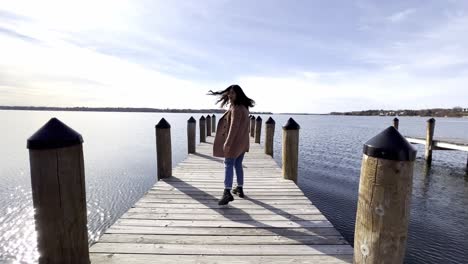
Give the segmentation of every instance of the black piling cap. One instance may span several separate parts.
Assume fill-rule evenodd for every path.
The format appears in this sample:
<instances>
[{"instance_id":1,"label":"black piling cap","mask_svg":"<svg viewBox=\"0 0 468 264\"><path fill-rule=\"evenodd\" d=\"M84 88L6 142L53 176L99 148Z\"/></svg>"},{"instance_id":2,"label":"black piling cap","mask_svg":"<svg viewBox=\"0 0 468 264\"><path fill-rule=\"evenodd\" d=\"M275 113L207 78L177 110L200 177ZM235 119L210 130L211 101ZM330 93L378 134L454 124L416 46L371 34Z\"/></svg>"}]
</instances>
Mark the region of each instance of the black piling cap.
<instances>
[{"instance_id":1,"label":"black piling cap","mask_svg":"<svg viewBox=\"0 0 468 264\"><path fill-rule=\"evenodd\" d=\"M275 122L270 116L266 122L266 124L275 124Z\"/></svg>"},{"instance_id":2,"label":"black piling cap","mask_svg":"<svg viewBox=\"0 0 468 264\"><path fill-rule=\"evenodd\" d=\"M416 157L416 151L408 141L392 126L390 126L374 137L369 140L364 144L363 153L371 157L385 159L389 160L404 161L414 161Z\"/></svg>"},{"instance_id":3,"label":"black piling cap","mask_svg":"<svg viewBox=\"0 0 468 264\"><path fill-rule=\"evenodd\" d=\"M427 122L432 123L436 122L435 121L435 119L433 118L431 118L427 120Z\"/></svg>"},{"instance_id":4,"label":"black piling cap","mask_svg":"<svg viewBox=\"0 0 468 264\"><path fill-rule=\"evenodd\" d=\"M250 118L251 120L255 120L255 116L252 115Z\"/></svg>"},{"instance_id":5,"label":"black piling cap","mask_svg":"<svg viewBox=\"0 0 468 264\"><path fill-rule=\"evenodd\" d=\"M396 117L392 120L394 121L398 121L400 120Z\"/></svg>"},{"instance_id":6,"label":"black piling cap","mask_svg":"<svg viewBox=\"0 0 468 264\"><path fill-rule=\"evenodd\" d=\"M296 130L300 129L300 128L299 124L294 121L294 119L290 118L289 119L285 125L284 127L283 125L283 129L288 130Z\"/></svg>"},{"instance_id":7,"label":"black piling cap","mask_svg":"<svg viewBox=\"0 0 468 264\"><path fill-rule=\"evenodd\" d=\"M192 115L190 119L188 119L188 123L196 123L196 121L193 117Z\"/></svg>"},{"instance_id":8,"label":"black piling cap","mask_svg":"<svg viewBox=\"0 0 468 264\"><path fill-rule=\"evenodd\" d=\"M262 121L262 119L259 115L256 119L256 121Z\"/></svg>"},{"instance_id":9,"label":"black piling cap","mask_svg":"<svg viewBox=\"0 0 468 264\"><path fill-rule=\"evenodd\" d=\"M205 117L202 115L200 119L201 120L205 120Z\"/></svg>"},{"instance_id":10,"label":"black piling cap","mask_svg":"<svg viewBox=\"0 0 468 264\"><path fill-rule=\"evenodd\" d=\"M72 129L56 118L52 118L43 126L36 132L27 140L27 149L52 149L59 148L68 147L84 143L83 142L83 138L79 133Z\"/></svg>"},{"instance_id":11,"label":"black piling cap","mask_svg":"<svg viewBox=\"0 0 468 264\"><path fill-rule=\"evenodd\" d=\"M207 115L206 119L211 119L211 116L209 115Z\"/></svg>"},{"instance_id":12,"label":"black piling cap","mask_svg":"<svg viewBox=\"0 0 468 264\"><path fill-rule=\"evenodd\" d=\"M161 129L167 129L171 127L169 123L168 123L163 117L156 126L156 128Z\"/></svg>"},{"instance_id":13,"label":"black piling cap","mask_svg":"<svg viewBox=\"0 0 468 264\"><path fill-rule=\"evenodd\" d=\"M212 114L212 117L215 118L216 117L215 114Z\"/></svg>"}]
</instances>

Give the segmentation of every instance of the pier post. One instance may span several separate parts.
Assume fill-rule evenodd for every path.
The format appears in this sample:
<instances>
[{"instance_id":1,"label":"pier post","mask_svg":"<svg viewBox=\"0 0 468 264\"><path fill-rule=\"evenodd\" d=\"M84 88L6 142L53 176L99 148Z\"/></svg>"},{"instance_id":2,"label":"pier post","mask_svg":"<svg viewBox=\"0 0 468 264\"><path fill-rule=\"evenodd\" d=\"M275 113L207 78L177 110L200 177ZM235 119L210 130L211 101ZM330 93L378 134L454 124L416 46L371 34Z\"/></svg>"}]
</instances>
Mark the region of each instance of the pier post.
<instances>
[{"instance_id":1,"label":"pier post","mask_svg":"<svg viewBox=\"0 0 468 264\"><path fill-rule=\"evenodd\" d=\"M393 127L389 127L379 134L372 138L364 144L359 190L359 194L355 228L354 251L354 264L363 264L392 263L397 264L403 263L406 246L410 206L414 161L416 157L416 151L406 139Z\"/></svg>"},{"instance_id":2,"label":"pier post","mask_svg":"<svg viewBox=\"0 0 468 264\"><path fill-rule=\"evenodd\" d=\"M211 132L212 130L211 131L212 127L211 129L212 125L211 116L209 115L207 115L206 120L206 136L211 136Z\"/></svg>"},{"instance_id":3,"label":"pier post","mask_svg":"<svg viewBox=\"0 0 468 264\"><path fill-rule=\"evenodd\" d=\"M255 143L259 143L260 145L261 137L262 121L262 119L259 115L256 120L255 129Z\"/></svg>"},{"instance_id":4,"label":"pier post","mask_svg":"<svg viewBox=\"0 0 468 264\"><path fill-rule=\"evenodd\" d=\"M57 119L53 118L27 140L27 146L29 150L33 204L35 211L35 220L40 264L51 263L90 263L88 246L87 217L84 162L82 145L83 140L81 135Z\"/></svg>"},{"instance_id":5,"label":"pier post","mask_svg":"<svg viewBox=\"0 0 468 264\"><path fill-rule=\"evenodd\" d=\"M255 133L255 117L252 115L250 118L250 136L253 137L254 137Z\"/></svg>"},{"instance_id":6,"label":"pier post","mask_svg":"<svg viewBox=\"0 0 468 264\"><path fill-rule=\"evenodd\" d=\"M425 156L426 164L430 166L432 161L433 140L433 139L435 127L435 119L433 118L431 118L427 120L426 140L425 149Z\"/></svg>"},{"instance_id":7,"label":"pier post","mask_svg":"<svg viewBox=\"0 0 468 264\"><path fill-rule=\"evenodd\" d=\"M196 151L196 121L192 116L187 122L187 135L188 149L188 153L195 153Z\"/></svg>"},{"instance_id":8,"label":"pier post","mask_svg":"<svg viewBox=\"0 0 468 264\"><path fill-rule=\"evenodd\" d=\"M298 167L299 138L299 132L300 126L290 117L285 126L283 126L283 138L282 159L283 167L282 169L284 178L291 180L297 183Z\"/></svg>"},{"instance_id":9,"label":"pier post","mask_svg":"<svg viewBox=\"0 0 468 264\"><path fill-rule=\"evenodd\" d=\"M172 176L172 161L171 138L170 125L163 117L156 126L156 137L157 159L157 174L158 180Z\"/></svg>"},{"instance_id":10,"label":"pier post","mask_svg":"<svg viewBox=\"0 0 468 264\"><path fill-rule=\"evenodd\" d=\"M216 118L215 114L213 114L211 119L212 121L212 132L215 133L216 131Z\"/></svg>"},{"instance_id":11,"label":"pier post","mask_svg":"<svg viewBox=\"0 0 468 264\"><path fill-rule=\"evenodd\" d=\"M275 122L270 116L267 121L265 123L266 127L265 132L265 154L269 155L273 157L274 147L274 136L275 126Z\"/></svg>"},{"instance_id":12,"label":"pier post","mask_svg":"<svg viewBox=\"0 0 468 264\"><path fill-rule=\"evenodd\" d=\"M201 116L200 120L199 118L199 127L200 133L199 138L200 136L200 142L206 142L206 121L204 116Z\"/></svg>"},{"instance_id":13,"label":"pier post","mask_svg":"<svg viewBox=\"0 0 468 264\"><path fill-rule=\"evenodd\" d=\"M399 128L399 119L395 117L393 120L393 127L398 130Z\"/></svg>"},{"instance_id":14,"label":"pier post","mask_svg":"<svg viewBox=\"0 0 468 264\"><path fill-rule=\"evenodd\" d=\"M468 154L467 156L467 160L465 169L466 175L467 177L468 175Z\"/></svg>"}]
</instances>

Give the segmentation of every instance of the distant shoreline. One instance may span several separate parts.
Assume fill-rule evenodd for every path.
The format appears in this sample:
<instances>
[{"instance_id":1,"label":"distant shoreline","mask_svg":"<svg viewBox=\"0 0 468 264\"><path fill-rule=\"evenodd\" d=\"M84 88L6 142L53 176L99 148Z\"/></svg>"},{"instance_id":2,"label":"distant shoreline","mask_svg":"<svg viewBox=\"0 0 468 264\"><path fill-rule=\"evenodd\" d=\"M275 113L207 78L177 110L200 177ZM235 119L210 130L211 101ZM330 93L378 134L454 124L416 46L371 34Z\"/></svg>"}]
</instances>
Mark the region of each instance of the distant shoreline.
<instances>
[{"instance_id":1,"label":"distant shoreline","mask_svg":"<svg viewBox=\"0 0 468 264\"><path fill-rule=\"evenodd\" d=\"M146 113L207 113L211 114L215 113L222 114L227 110L221 109L169 109L147 108L142 108L120 107L47 107L25 106L0 106L0 110L8 110L31 111L58 111L81 112L123 112ZM274 113L268 112L250 112L253 114L272 114Z\"/></svg>"},{"instance_id":2,"label":"distant shoreline","mask_svg":"<svg viewBox=\"0 0 468 264\"><path fill-rule=\"evenodd\" d=\"M468 113L466 108L458 109L437 109L415 110L371 110L347 112L315 113L286 113L260 112L254 111L250 114L279 115L319 115L348 116L378 116L382 117L386 116L399 117L403 116L424 117L461 117L468 118ZM191 113L222 114L227 110L223 109L172 109L168 108L164 109L156 108L143 108L121 107L55 107L33 106L0 106L0 110L36 111L56 111L79 112L119 112L142 113Z\"/></svg>"},{"instance_id":3,"label":"distant shoreline","mask_svg":"<svg viewBox=\"0 0 468 264\"><path fill-rule=\"evenodd\" d=\"M356 111L348 112L331 112L330 115L355 116L409 116L432 117L468 117L468 108L455 107L453 108L437 108L414 110L407 109L399 110L384 110L380 109L380 110L375 109L371 110Z\"/></svg>"}]
</instances>

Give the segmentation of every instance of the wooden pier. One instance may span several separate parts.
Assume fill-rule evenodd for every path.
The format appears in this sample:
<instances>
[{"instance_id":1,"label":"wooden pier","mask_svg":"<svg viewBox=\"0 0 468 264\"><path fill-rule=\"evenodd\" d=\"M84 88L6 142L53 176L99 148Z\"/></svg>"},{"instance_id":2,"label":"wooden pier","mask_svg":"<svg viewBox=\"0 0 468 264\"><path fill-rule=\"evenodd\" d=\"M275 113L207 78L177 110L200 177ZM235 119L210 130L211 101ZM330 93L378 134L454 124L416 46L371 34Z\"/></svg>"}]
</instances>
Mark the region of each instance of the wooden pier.
<instances>
[{"instance_id":1,"label":"wooden pier","mask_svg":"<svg viewBox=\"0 0 468 264\"><path fill-rule=\"evenodd\" d=\"M54 117L27 140L30 157L32 192L38 241L39 264L60 263L82 264L97 263L115 264L120 263L198 263L202 264L227 263L345 263L368 264L389 263L402 264L405 256L414 161L416 157L416 151L394 126L388 128L364 143L355 231L354 250L295 184L298 178L299 140L299 125L291 117L282 128L282 170L273 159L273 139L275 122L271 118L265 123L266 133L265 148L260 147L258 134L251 133L251 147L244 161L245 181L244 188L246 195L245 199L238 198L225 207L217 203L223 192L224 168L223 159L212 157L213 137L206 135L206 121L203 115L200 119L200 144L196 147L195 140L196 120L192 117L187 122L188 158L172 169L171 126L164 118L156 125L157 183L89 249L88 241L83 144L83 136ZM261 131L262 122L255 122L255 117L251 116L251 131Z\"/></svg>"},{"instance_id":2,"label":"wooden pier","mask_svg":"<svg viewBox=\"0 0 468 264\"><path fill-rule=\"evenodd\" d=\"M219 206L217 202L223 192L224 168L223 159L212 157L212 147L213 137L206 137L206 142L197 146L197 151L171 171L174 176L159 180L152 189L112 226L105 233L90 249L91 263L331 263L352 263L353 249L340 234L293 182L282 178L282 171L271 157L265 154L259 143L255 144L252 139L250 152L246 154L244 163L246 199L237 197L226 207Z\"/></svg>"},{"instance_id":3,"label":"wooden pier","mask_svg":"<svg viewBox=\"0 0 468 264\"><path fill-rule=\"evenodd\" d=\"M438 150L442 150L461 151L468 152L468 143L466 140L456 139L439 139L441 138L434 139L435 125L436 121L433 117L427 120L426 133L426 137L406 136L405 137L407 141L413 144L420 144L425 146L425 158L427 166L431 167L430 166L432 162L432 151ZM393 125L397 130L399 126L399 118L394 118ZM468 154L465 168L465 172L466 172L468 176Z\"/></svg>"},{"instance_id":4,"label":"wooden pier","mask_svg":"<svg viewBox=\"0 0 468 264\"><path fill-rule=\"evenodd\" d=\"M433 142L433 150L456 150L468 152L468 142L464 142L463 140L447 139L434 139ZM421 137L407 136L405 137L410 143L415 144L419 144L426 145L426 138Z\"/></svg>"}]
</instances>

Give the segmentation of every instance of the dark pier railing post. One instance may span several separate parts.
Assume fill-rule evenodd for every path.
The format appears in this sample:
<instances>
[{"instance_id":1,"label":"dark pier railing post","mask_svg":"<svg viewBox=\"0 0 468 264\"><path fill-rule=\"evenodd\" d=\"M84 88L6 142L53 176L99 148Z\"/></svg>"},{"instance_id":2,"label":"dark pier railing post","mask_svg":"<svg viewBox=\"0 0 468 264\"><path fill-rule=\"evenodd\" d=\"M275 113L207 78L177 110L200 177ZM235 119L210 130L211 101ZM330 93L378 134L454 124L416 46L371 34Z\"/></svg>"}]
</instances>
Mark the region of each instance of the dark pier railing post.
<instances>
[{"instance_id":1,"label":"dark pier railing post","mask_svg":"<svg viewBox=\"0 0 468 264\"><path fill-rule=\"evenodd\" d=\"M299 132L300 126L290 117L285 126L283 126L283 144L282 148L283 178L291 180L297 183L298 169L299 140Z\"/></svg>"},{"instance_id":2,"label":"dark pier railing post","mask_svg":"<svg viewBox=\"0 0 468 264\"><path fill-rule=\"evenodd\" d=\"M354 250L354 264L373 263L403 263L406 246L412 186L413 169L416 151L406 139L393 127L390 127L368 141L364 145L359 190L359 195L355 229Z\"/></svg>"},{"instance_id":3,"label":"dark pier railing post","mask_svg":"<svg viewBox=\"0 0 468 264\"><path fill-rule=\"evenodd\" d=\"M212 132L211 128L212 124L211 117L210 115L207 115L206 120L206 136L211 136L211 130Z\"/></svg>"},{"instance_id":4,"label":"dark pier railing post","mask_svg":"<svg viewBox=\"0 0 468 264\"><path fill-rule=\"evenodd\" d=\"M393 120L393 127L398 130L399 128L399 119L395 117Z\"/></svg>"},{"instance_id":5,"label":"dark pier railing post","mask_svg":"<svg viewBox=\"0 0 468 264\"><path fill-rule=\"evenodd\" d=\"M253 137L254 137L255 133L255 117L252 115L250 118L250 136Z\"/></svg>"},{"instance_id":6,"label":"dark pier railing post","mask_svg":"<svg viewBox=\"0 0 468 264\"><path fill-rule=\"evenodd\" d=\"M192 116L187 122L187 135L188 149L188 153L195 153L196 151L196 121Z\"/></svg>"},{"instance_id":7,"label":"dark pier railing post","mask_svg":"<svg viewBox=\"0 0 468 264\"><path fill-rule=\"evenodd\" d=\"M170 125L163 117L156 126L156 137L157 159L157 174L158 180L172 176L172 159L171 140L171 136Z\"/></svg>"},{"instance_id":8,"label":"dark pier railing post","mask_svg":"<svg viewBox=\"0 0 468 264\"><path fill-rule=\"evenodd\" d=\"M213 114L211 119L212 121L212 132L215 133L216 131L216 123L217 125L216 121L216 117L215 114Z\"/></svg>"},{"instance_id":9,"label":"dark pier railing post","mask_svg":"<svg viewBox=\"0 0 468 264\"><path fill-rule=\"evenodd\" d=\"M262 123L262 119L259 115L256 120L255 129L255 143L259 143L260 145L261 137Z\"/></svg>"},{"instance_id":10,"label":"dark pier railing post","mask_svg":"<svg viewBox=\"0 0 468 264\"><path fill-rule=\"evenodd\" d=\"M199 127L200 133L199 138L200 136L200 142L206 142L206 120L204 116L201 116L200 120L199 118Z\"/></svg>"},{"instance_id":11,"label":"dark pier railing post","mask_svg":"<svg viewBox=\"0 0 468 264\"><path fill-rule=\"evenodd\" d=\"M88 246L87 217L84 162L82 145L83 140L81 135L57 119L53 118L28 139L27 144L29 151L33 202L35 210L35 218L37 234L39 256L39 263L90 263Z\"/></svg>"},{"instance_id":12,"label":"dark pier railing post","mask_svg":"<svg viewBox=\"0 0 468 264\"><path fill-rule=\"evenodd\" d=\"M425 149L425 156L426 164L430 166L432 161L433 140L433 139L435 127L435 120L434 118L430 118L431 119L427 120L426 140Z\"/></svg>"},{"instance_id":13,"label":"dark pier railing post","mask_svg":"<svg viewBox=\"0 0 468 264\"><path fill-rule=\"evenodd\" d=\"M274 138L275 126L275 122L270 116L267 121L265 123L266 127L265 132L265 154L269 155L273 157L274 147Z\"/></svg>"}]
</instances>

